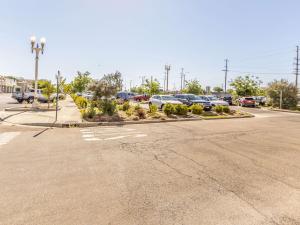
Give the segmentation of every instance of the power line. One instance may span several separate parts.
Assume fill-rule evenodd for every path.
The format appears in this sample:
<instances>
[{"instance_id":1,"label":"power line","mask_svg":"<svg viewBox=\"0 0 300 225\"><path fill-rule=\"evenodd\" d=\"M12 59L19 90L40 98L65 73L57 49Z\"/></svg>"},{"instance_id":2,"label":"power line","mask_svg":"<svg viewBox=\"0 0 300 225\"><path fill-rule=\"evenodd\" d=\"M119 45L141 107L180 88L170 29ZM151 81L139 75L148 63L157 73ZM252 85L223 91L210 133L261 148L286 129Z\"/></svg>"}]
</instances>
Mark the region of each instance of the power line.
<instances>
[{"instance_id":1,"label":"power line","mask_svg":"<svg viewBox=\"0 0 300 225\"><path fill-rule=\"evenodd\" d=\"M229 72L242 73L257 74L267 74L271 75L282 74L280 75L287 74L293 74L295 73L287 72L281 72L283 73L277 72L256 72L246 71L232 70L228 70Z\"/></svg>"}]
</instances>

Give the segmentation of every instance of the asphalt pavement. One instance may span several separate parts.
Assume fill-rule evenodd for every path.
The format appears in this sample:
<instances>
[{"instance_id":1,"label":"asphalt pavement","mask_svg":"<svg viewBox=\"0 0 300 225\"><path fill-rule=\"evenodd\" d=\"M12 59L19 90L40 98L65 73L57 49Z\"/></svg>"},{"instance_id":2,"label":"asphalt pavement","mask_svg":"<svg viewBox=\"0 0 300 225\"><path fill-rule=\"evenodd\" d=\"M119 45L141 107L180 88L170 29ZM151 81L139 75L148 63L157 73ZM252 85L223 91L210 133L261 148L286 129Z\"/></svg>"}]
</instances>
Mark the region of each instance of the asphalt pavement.
<instances>
[{"instance_id":1,"label":"asphalt pavement","mask_svg":"<svg viewBox=\"0 0 300 225\"><path fill-rule=\"evenodd\" d=\"M0 93L0 111L4 110L6 108L15 107L19 105L20 105L17 101L11 98L12 93Z\"/></svg>"},{"instance_id":2,"label":"asphalt pavement","mask_svg":"<svg viewBox=\"0 0 300 225\"><path fill-rule=\"evenodd\" d=\"M86 128L58 129L12 126L2 123L0 127L0 224L65 224L80 224L131 225L135 224L192 225L232 225L255 225L275 224L286 225L300 224L300 115L296 114L267 111L246 108L255 114L255 118L224 120L201 121Z\"/></svg>"}]
</instances>

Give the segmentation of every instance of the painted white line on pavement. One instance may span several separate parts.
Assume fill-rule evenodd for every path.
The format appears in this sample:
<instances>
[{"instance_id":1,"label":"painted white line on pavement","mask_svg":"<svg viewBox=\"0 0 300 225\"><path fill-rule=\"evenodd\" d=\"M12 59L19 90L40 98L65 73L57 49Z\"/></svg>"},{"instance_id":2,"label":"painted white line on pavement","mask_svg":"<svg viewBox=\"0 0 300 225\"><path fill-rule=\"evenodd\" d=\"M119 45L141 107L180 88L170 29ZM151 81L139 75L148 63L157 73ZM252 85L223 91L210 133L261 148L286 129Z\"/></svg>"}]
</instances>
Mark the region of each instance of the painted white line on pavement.
<instances>
[{"instance_id":1,"label":"painted white line on pavement","mask_svg":"<svg viewBox=\"0 0 300 225\"><path fill-rule=\"evenodd\" d=\"M106 140L110 140L121 139L129 136L116 136L118 137L114 137L103 139Z\"/></svg>"},{"instance_id":2,"label":"painted white line on pavement","mask_svg":"<svg viewBox=\"0 0 300 225\"><path fill-rule=\"evenodd\" d=\"M0 146L6 144L12 140L14 138L20 134L20 132L7 132L0 134Z\"/></svg>"},{"instance_id":3,"label":"painted white line on pavement","mask_svg":"<svg viewBox=\"0 0 300 225\"><path fill-rule=\"evenodd\" d=\"M102 139L96 138L86 138L83 140L88 141L100 141Z\"/></svg>"},{"instance_id":4,"label":"painted white line on pavement","mask_svg":"<svg viewBox=\"0 0 300 225\"><path fill-rule=\"evenodd\" d=\"M139 134L135 135L135 137L146 137L148 135L146 134Z\"/></svg>"},{"instance_id":5,"label":"painted white line on pavement","mask_svg":"<svg viewBox=\"0 0 300 225\"><path fill-rule=\"evenodd\" d=\"M94 134L83 134L82 137L85 138L89 138L94 137Z\"/></svg>"}]
</instances>

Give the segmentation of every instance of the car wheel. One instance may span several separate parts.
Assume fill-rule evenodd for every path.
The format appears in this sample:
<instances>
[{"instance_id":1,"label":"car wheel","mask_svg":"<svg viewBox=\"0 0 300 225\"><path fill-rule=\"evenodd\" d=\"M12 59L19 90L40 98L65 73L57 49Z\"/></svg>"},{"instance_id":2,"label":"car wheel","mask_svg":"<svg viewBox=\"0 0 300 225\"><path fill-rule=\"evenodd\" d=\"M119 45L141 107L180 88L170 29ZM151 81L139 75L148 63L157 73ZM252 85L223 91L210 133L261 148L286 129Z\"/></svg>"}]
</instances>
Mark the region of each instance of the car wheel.
<instances>
[{"instance_id":1,"label":"car wheel","mask_svg":"<svg viewBox=\"0 0 300 225\"><path fill-rule=\"evenodd\" d=\"M34 98L33 97L29 97L27 100L28 103L31 104L34 102Z\"/></svg>"},{"instance_id":2,"label":"car wheel","mask_svg":"<svg viewBox=\"0 0 300 225\"><path fill-rule=\"evenodd\" d=\"M19 104L23 103L23 99L18 99L17 101L19 102L17 103L21 103Z\"/></svg>"}]
</instances>

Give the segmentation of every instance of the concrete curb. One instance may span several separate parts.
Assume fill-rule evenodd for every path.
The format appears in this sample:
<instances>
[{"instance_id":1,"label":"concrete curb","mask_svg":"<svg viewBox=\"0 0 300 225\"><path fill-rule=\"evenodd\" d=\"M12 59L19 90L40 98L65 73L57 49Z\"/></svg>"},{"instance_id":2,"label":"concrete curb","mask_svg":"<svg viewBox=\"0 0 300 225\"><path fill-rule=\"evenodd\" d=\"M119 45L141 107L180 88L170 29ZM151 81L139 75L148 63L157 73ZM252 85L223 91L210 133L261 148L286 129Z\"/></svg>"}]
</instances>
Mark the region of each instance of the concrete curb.
<instances>
[{"instance_id":1,"label":"concrete curb","mask_svg":"<svg viewBox=\"0 0 300 225\"><path fill-rule=\"evenodd\" d=\"M147 124L160 123L179 122L192 121L211 120L230 119L234 119L251 118L255 116L253 115L245 115L247 116L230 117L210 118L201 117L197 118L174 119L172 120L156 120L136 121L130 121L110 122L80 122L64 123L23 123L19 125L36 126L47 127L66 128L73 128L78 127L82 128L87 127L108 126L121 126L133 124Z\"/></svg>"},{"instance_id":2,"label":"concrete curb","mask_svg":"<svg viewBox=\"0 0 300 225\"><path fill-rule=\"evenodd\" d=\"M238 119L247 118L251 118L255 117L255 116L251 114L251 115L238 116L228 117L214 117L216 118L208 117L202 117L203 120L215 120L230 119Z\"/></svg>"},{"instance_id":3,"label":"concrete curb","mask_svg":"<svg viewBox=\"0 0 300 225\"><path fill-rule=\"evenodd\" d=\"M5 108L4 112L5 111L10 112L49 112L56 111L56 109L36 109L32 108L28 107L30 108L14 107L12 108ZM60 108L62 107L58 107L58 110L62 109Z\"/></svg>"},{"instance_id":4,"label":"concrete curb","mask_svg":"<svg viewBox=\"0 0 300 225\"><path fill-rule=\"evenodd\" d=\"M280 112L293 113L300 114L300 111L299 111L294 110L296 111L292 110L276 109L267 109L270 111Z\"/></svg>"}]
</instances>

